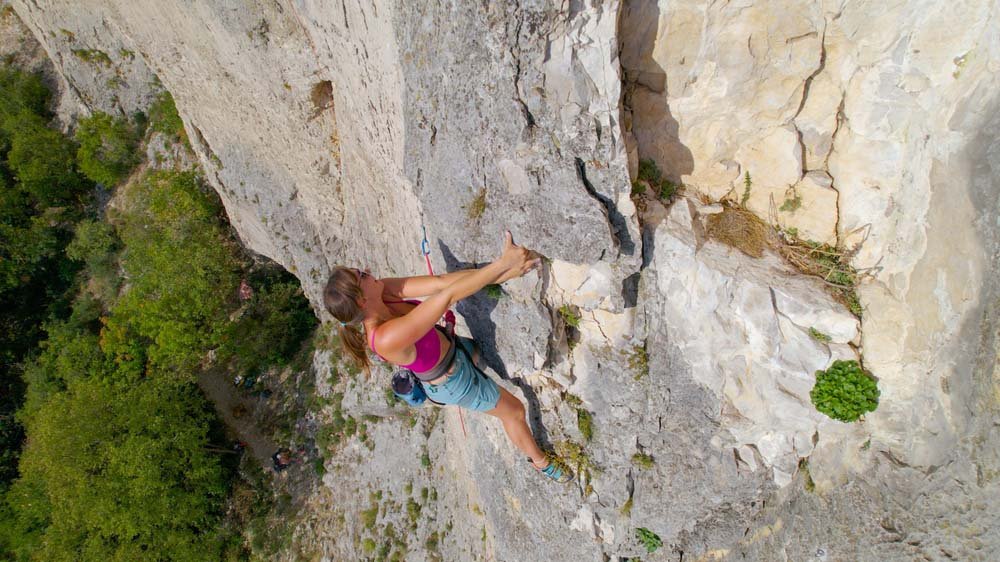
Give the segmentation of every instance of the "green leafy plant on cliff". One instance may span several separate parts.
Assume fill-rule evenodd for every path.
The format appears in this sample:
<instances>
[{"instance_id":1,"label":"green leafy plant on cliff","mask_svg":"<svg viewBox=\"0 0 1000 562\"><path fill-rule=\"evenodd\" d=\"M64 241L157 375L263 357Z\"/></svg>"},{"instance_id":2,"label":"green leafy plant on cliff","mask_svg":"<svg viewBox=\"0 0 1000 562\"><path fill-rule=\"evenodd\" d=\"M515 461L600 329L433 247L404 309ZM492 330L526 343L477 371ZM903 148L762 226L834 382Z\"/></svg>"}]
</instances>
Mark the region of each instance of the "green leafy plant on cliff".
<instances>
[{"instance_id":1,"label":"green leafy plant on cliff","mask_svg":"<svg viewBox=\"0 0 1000 562\"><path fill-rule=\"evenodd\" d=\"M636 537L639 541L646 549L648 553L653 553L662 546L662 540L657 534L644 527L636 528Z\"/></svg>"},{"instance_id":2,"label":"green leafy plant on cliff","mask_svg":"<svg viewBox=\"0 0 1000 562\"><path fill-rule=\"evenodd\" d=\"M750 197L752 185L752 180L749 171L746 171L744 177L744 191L741 197L740 206L745 208L748 201Z\"/></svg>"},{"instance_id":3,"label":"green leafy plant on cliff","mask_svg":"<svg viewBox=\"0 0 1000 562\"><path fill-rule=\"evenodd\" d=\"M93 64L99 64L105 66L111 66L112 62L107 53L97 49L73 49L71 51L74 56L85 62Z\"/></svg>"},{"instance_id":4,"label":"green leafy plant on cliff","mask_svg":"<svg viewBox=\"0 0 1000 562\"><path fill-rule=\"evenodd\" d=\"M655 459L650 455L643 452L636 452L631 458L632 463L642 470L650 470L655 464Z\"/></svg>"},{"instance_id":5,"label":"green leafy plant on cliff","mask_svg":"<svg viewBox=\"0 0 1000 562\"><path fill-rule=\"evenodd\" d=\"M819 411L834 419L847 423L855 421L863 414L876 409L880 394L875 380L865 373L856 360L836 360L826 371L816 371L816 382L810 394L811 400Z\"/></svg>"},{"instance_id":6,"label":"green leafy plant on cliff","mask_svg":"<svg viewBox=\"0 0 1000 562\"><path fill-rule=\"evenodd\" d=\"M488 298L495 301L499 301L504 295L504 292L500 284L489 284L484 289L485 293Z\"/></svg>"},{"instance_id":7,"label":"green leafy plant on cliff","mask_svg":"<svg viewBox=\"0 0 1000 562\"><path fill-rule=\"evenodd\" d=\"M830 336L818 330L814 327L810 327L808 331L811 338L816 341L822 343L829 343L833 340Z\"/></svg>"},{"instance_id":8,"label":"green leafy plant on cliff","mask_svg":"<svg viewBox=\"0 0 1000 562\"><path fill-rule=\"evenodd\" d=\"M649 185L657 196L663 201L667 201L677 193L679 186L669 179L664 177L661 171L653 160L649 159L644 159L639 162L638 179L639 181L633 182L632 191L633 196L645 192L645 185Z\"/></svg>"},{"instance_id":9,"label":"green leafy plant on cliff","mask_svg":"<svg viewBox=\"0 0 1000 562\"><path fill-rule=\"evenodd\" d=\"M594 429L593 415L587 410L583 408L577 408L577 425L579 430L585 441L589 442L593 439Z\"/></svg>"},{"instance_id":10,"label":"green leafy plant on cliff","mask_svg":"<svg viewBox=\"0 0 1000 562\"><path fill-rule=\"evenodd\" d=\"M649 374L649 370L648 353L644 343L641 345L634 345L628 355L628 363L630 368L634 374L633 376L634 380L639 380Z\"/></svg>"},{"instance_id":11,"label":"green leafy plant on cliff","mask_svg":"<svg viewBox=\"0 0 1000 562\"><path fill-rule=\"evenodd\" d=\"M582 317L573 307L567 304L560 307L558 311L565 324L573 328L579 328L580 322Z\"/></svg>"}]
</instances>

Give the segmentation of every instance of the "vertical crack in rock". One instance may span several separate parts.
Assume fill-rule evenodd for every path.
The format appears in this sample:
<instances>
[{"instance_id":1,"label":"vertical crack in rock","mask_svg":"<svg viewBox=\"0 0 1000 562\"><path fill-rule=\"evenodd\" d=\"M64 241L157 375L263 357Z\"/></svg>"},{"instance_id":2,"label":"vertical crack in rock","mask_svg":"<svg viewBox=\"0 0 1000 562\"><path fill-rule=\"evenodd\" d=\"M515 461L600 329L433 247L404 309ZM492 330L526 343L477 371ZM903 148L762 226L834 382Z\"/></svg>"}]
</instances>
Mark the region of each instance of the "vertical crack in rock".
<instances>
[{"instance_id":1,"label":"vertical crack in rock","mask_svg":"<svg viewBox=\"0 0 1000 562\"><path fill-rule=\"evenodd\" d=\"M790 122L794 128L796 133L801 153L801 171L800 180L808 171L807 166L806 149L802 132L797 125L796 120L803 110L807 102L809 96L812 83L817 76L825 69L827 55L825 45L826 26L825 25L821 36L820 51L820 57L818 65L814 72L809 75L804 82L803 91L799 106L796 111ZM791 41L799 38L793 38L788 40ZM801 37L809 36L807 34Z\"/></svg>"},{"instance_id":2,"label":"vertical crack in rock","mask_svg":"<svg viewBox=\"0 0 1000 562\"><path fill-rule=\"evenodd\" d=\"M837 136L843 125L846 120L846 116L844 112L846 97L846 90L842 94L841 100L837 110L835 127L831 137L830 149L824 160L823 169L829 176L831 180L830 188L834 190L837 194L835 205L835 210L836 214L834 227L834 231L836 239L836 247L841 247L841 238L840 225L841 221L840 204L840 195L839 191L836 187L836 179L829 170L829 161L835 149Z\"/></svg>"},{"instance_id":3,"label":"vertical crack in rock","mask_svg":"<svg viewBox=\"0 0 1000 562\"><path fill-rule=\"evenodd\" d=\"M793 119L797 118L803 109L806 103L812 83L814 80L825 68L827 54L826 52L825 41L826 29L825 26L821 37L820 50L820 58L819 63L815 71L806 78L803 89L803 94L798 108Z\"/></svg>"},{"instance_id":4,"label":"vertical crack in rock","mask_svg":"<svg viewBox=\"0 0 1000 562\"><path fill-rule=\"evenodd\" d=\"M516 27L514 31L514 36L509 49L509 53L512 58L515 69L514 84L515 99L521 107L522 113L527 124L528 129L531 130L536 127L536 122L535 118L521 94L521 89L520 81L522 71L520 57L520 41L524 18L522 11L522 7L519 3L516 9L518 14Z\"/></svg>"},{"instance_id":5,"label":"vertical crack in rock","mask_svg":"<svg viewBox=\"0 0 1000 562\"><path fill-rule=\"evenodd\" d=\"M586 174L585 163L580 157L574 158L578 177L588 194L601 204L609 221L609 229L616 250L625 255L633 255L635 248L628 231L627 224L624 216L619 211L611 199L599 193L588 179Z\"/></svg>"}]
</instances>

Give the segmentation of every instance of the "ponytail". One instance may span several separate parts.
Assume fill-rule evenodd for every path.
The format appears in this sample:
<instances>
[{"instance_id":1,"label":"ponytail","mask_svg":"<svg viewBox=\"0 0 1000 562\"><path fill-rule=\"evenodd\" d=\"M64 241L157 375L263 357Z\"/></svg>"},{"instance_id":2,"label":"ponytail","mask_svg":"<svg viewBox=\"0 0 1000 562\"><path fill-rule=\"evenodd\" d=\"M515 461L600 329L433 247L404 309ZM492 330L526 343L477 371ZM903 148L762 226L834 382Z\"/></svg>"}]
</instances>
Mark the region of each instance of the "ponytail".
<instances>
[{"instance_id":1,"label":"ponytail","mask_svg":"<svg viewBox=\"0 0 1000 562\"><path fill-rule=\"evenodd\" d=\"M326 308L340 323L340 329L339 333L341 344L346 352L358 366L368 373L370 368L370 364L363 332L359 327L364 315L357 301L363 295L354 271L345 267L337 266L333 270L327 284L324 289L323 297Z\"/></svg>"},{"instance_id":2,"label":"ponytail","mask_svg":"<svg viewBox=\"0 0 1000 562\"><path fill-rule=\"evenodd\" d=\"M342 347L357 365L363 368L367 374L370 367L370 362L367 351L365 338L362 331L352 324L341 324L339 334Z\"/></svg>"}]
</instances>

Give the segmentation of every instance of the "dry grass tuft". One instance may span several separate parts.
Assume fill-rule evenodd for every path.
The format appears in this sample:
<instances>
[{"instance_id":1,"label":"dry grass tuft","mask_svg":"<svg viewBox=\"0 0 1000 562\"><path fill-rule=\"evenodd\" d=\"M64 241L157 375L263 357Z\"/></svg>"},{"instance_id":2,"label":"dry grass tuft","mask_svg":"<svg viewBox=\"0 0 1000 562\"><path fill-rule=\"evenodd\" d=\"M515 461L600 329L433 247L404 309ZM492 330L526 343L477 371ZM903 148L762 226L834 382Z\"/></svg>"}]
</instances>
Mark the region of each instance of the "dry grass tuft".
<instances>
[{"instance_id":1,"label":"dry grass tuft","mask_svg":"<svg viewBox=\"0 0 1000 562\"><path fill-rule=\"evenodd\" d=\"M803 273L820 278L831 288L831 293L855 315L860 318L863 312L856 290L861 274L849 264L854 252L839 249L828 245L787 236L777 247L778 252L790 263Z\"/></svg>"},{"instance_id":2,"label":"dry grass tuft","mask_svg":"<svg viewBox=\"0 0 1000 562\"><path fill-rule=\"evenodd\" d=\"M768 246L771 238L771 228L754 214L743 208L726 205L722 213L710 215L707 219L707 234L717 240L735 248L752 257L759 258L763 256L764 249Z\"/></svg>"}]
</instances>

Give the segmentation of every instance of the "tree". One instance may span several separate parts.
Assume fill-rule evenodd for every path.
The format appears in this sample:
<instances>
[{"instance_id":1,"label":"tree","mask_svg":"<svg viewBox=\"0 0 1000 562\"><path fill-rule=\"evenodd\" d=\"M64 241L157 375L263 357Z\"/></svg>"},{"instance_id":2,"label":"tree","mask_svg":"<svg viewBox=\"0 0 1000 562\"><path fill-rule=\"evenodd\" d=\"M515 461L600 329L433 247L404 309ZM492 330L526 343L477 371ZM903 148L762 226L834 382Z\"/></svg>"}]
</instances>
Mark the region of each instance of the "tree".
<instances>
[{"instance_id":1,"label":"tree","mask_svg":"<svg viewBox=\"0 0 1000 562\"><path fill-rule=\"evenodd\" d=\"M219 220L220 206L203 187L195 174L188 172L153 172L137 183L132 194L133 207L124 215L119 233L124 245L122 263L130 288L114 307L106 328L108 332L133 333L149 342L148 353L153 365L176 372L181 377L188 377L206 352L213 347L234 303L240 265L231 241Z\"/></svg>"},{"instance_id":2,"label":"tree","mask_svg":"<svg viewBox=\"0 0 1000 562\"><path fill-rule=\"evenodd\" d=\"M115 119L106 113L98 112L93 115L80 121L76 136L79 147L77 157L81 171L90 179L106 186L113 186L123 179L138 162L138 156L135 151L139 140L135 131L125 120Z\"/></svg>"},{"instance_id":3,"label":"tree","mask_svg":"<svg viewBox=\"0 0 1000 562\"><path fill-rule=\"evenodd\" d=\"M31 439L21 458L21 476L7 496L17 516L13 526L29 527L24 540L38 548L29 558L37 560L211 560L220 548L218 536L212 532L220 517L220 507L226 488L219 459L206 451L210 414L199 392L189 383L178 383L163 377L151 377L137 383L119 384L114 376L77 378L47 401L42 412L30 419L27 428Z\"/></svg>"},{"instance_id":4,"label":"tree","mask_svg":"<svg viewBox=\"0 0 1000 562\"><path fill-rule=\"evenodd\" d=\"M20 184L20 188L32 196L37 204L43 206L56 206L77 203L79 198L91 187L80 177L76 169L75 144L59 132L48 128L44 119L36 114L21 112L4 120L3 127L10 138L10 148L7 154L7 165Z\"/></svg>"}]
</instances>

